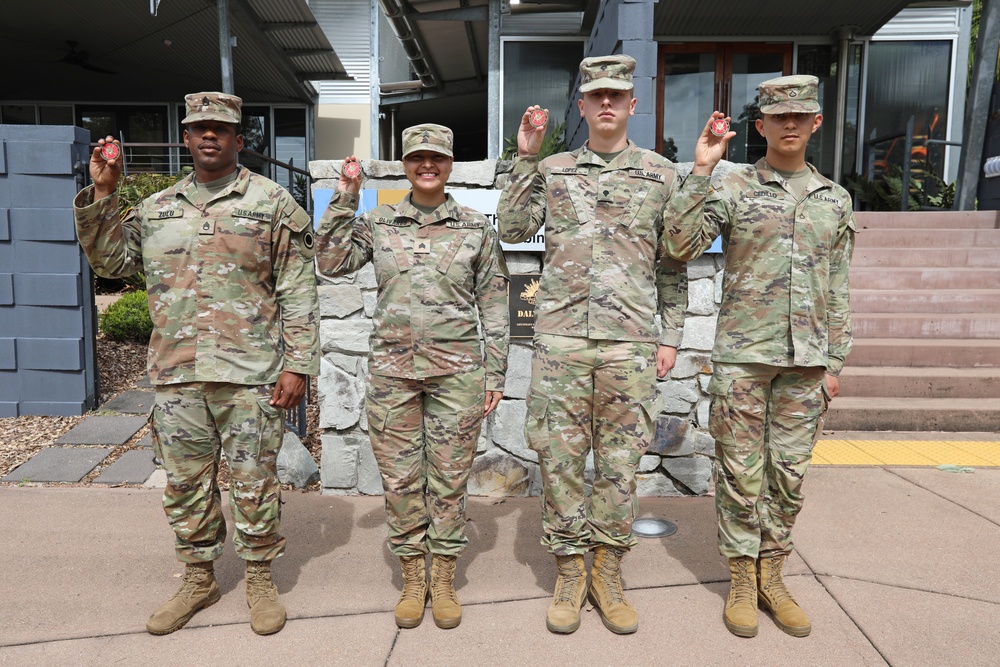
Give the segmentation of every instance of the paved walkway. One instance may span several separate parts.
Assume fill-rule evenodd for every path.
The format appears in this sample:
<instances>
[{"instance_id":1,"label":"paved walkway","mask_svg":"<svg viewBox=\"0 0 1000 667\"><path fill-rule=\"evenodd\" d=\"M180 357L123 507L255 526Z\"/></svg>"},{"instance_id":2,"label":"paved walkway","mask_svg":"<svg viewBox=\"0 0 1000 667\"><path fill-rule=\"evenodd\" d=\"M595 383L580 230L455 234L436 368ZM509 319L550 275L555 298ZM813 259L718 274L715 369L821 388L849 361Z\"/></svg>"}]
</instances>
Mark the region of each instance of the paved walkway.
<instances>
[{"instance_id":1,"label":"paved walkway","mask_svg":"<svg viewBox=\"0 0 1000 667\"><path fill-rule=\"evenodd\" d=\"M1000 469L953 474L932 468L815 467L806 483L807 502L796 529L797 552L790 561L789 584L812 618L813 635L799 640L784 634L764 615L758 638L740 639L728 634L720 620L728 578L716 549L712 498L641 498L639 513L675 521L679 531L669 538L644 539L625 561L626 585L641 618L638 633L623 638L609 633L588 605L581 628L571 636L548 634L543 618L554 579L553 563L540 546L539 500L473 498L469 505L471 547L459 563L457 583L465 614L461 626L447 632L434 627L429 615L418 629L398 630L391 615L401 584L395 561L384 548L384 514L382 498L322 496L314 493L285 493L283 532L289 537L288 553L275 565L275 577L289 611L290 622L281 633L264 639L251 633L242 588L242 566L229 547L217 566L223 597L220 603L198 614L185 630L160 638L143 631L147 615L176 589L180 567L172 558L172 538L154 489L0 487L0 508L9 542L0 578L0 665L98 665L123 664L420 666L601 665L914 665L995 666L1000 633L1000 587L995 554L1000 552Z\"/></svg>"}]
</instances>

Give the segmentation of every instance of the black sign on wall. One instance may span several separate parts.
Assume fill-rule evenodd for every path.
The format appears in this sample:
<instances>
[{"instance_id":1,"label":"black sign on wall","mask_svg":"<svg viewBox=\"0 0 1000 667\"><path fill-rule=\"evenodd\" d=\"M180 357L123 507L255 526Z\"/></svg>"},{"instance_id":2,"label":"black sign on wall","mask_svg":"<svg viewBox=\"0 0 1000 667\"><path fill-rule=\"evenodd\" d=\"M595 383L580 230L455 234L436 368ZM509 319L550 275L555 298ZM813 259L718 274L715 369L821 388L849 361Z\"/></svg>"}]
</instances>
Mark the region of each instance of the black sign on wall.
<instances>
[{"instance_id":1,"label":"black sign on wall","mask_svg":"<svg viewBox=\"0 0 1000 667\"><path fill-rule=\"evenodd\" d=\"M532 338L534 331L536 295L540 285L540 274L513 274L509 286L510 334L512 338Z\"/></svg>"}]
</instances>

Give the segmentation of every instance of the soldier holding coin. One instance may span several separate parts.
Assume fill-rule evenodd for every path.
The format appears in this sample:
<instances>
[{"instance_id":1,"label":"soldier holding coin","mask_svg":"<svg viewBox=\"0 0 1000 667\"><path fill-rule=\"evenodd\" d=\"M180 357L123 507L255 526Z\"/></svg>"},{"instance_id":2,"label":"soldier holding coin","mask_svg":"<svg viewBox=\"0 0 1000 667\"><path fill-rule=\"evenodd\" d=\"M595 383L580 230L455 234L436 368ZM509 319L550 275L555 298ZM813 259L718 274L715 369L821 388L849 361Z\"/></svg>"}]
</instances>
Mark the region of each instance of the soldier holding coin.
<instances>
[{"instance_id":1,"label":"soldier holding coin","mask_svg":"<svg viewBox=\"0 0 1000 667\"><path fill-rule=\"evenodd\" d=\"M223 451L231 472L230 502L237 555L246 561L246 594L253 632L266 635L280 631L287 617L271 575L271 562L285 551L285 538L280 535L281 491L276 462L284 430L283 410L299 405L309 376L319 374L318 308L311 218L281 186L238 165L238 154L243 146L240 97L216 92L186 95L184 142L193 157L194 174L143 201L120 221L116 189L122 174L121 147L110 137L99 141L89 163L93 185L80 192L74 201L78 239L97 275L118 278L144 271L154 327L149 346L149 374L156 391L151 425L155 454L168 476L162 504L175 534L176 557L185 564L181 589L149 617L146 627L151 634L165 635L183 627L196 612L220 600L213 563L223 552L227 531L216 476Z\"/></svg>"},{"instance_id":2,"label":"soldier holding coin","mask_svg":"<svg viewBox=\"0 0 1000 667\"><path fill-rule=\"evenodd\" d=\"M460 205L444 191L453 166L453 133L448 127L428 123L403 130L403 168L412 189L398 205L381 205L355 218L362 174L354 157L345 160L335 194L322 217L318 232L318 267L325 276L340 276L373 262L378 288L371 338L366 408L369 434L383 482L391 552L400 559L404 585L394 616L398 627L413 628L421 623L428 595L431 599L434 623L442 628L454 628L461 622L461 608L454 586L456 560L469 543L465 535L467 484L483 419L495 409L503 394L509 340L508 273L494 228L482 214ZM429 587L426 577L426 553L432 554Z\"/></svg>"}]
</instances>

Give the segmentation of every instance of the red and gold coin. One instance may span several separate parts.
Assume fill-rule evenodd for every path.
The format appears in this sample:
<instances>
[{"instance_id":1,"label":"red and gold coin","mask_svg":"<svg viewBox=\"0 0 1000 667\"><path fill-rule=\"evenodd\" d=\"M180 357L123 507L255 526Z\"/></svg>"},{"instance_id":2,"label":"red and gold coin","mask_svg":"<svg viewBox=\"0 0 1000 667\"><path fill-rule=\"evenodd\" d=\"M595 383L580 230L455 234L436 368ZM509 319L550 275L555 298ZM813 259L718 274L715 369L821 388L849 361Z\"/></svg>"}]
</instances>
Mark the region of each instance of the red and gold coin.
<instances>
[{"instance_id":1,"label":"red and gold coin","mask_svg":"<svg viewBox=\"0 0 1000 667\"><path fill-rule=\"evenodd\" d=\"M352 179L357 177L361 174L362 170L360 164L352 161L353 162L346 162L343 167L343 174L347 177Z\"/></svg>"},{"instance_id":2,"label":"red and gold coin","mask_svg":"<svg viewBox=\"0 0 1000 667\"><path fill-rule=\"evenodd\" d=\"M108 161L119 159L121 152L120 145L113 143L105 143L101 148L101 154L104 159Z\"/></svg>"},{"instance_id":3,"label":"red and gold coin","mask_svg":"<svg viewBox=\"0 0 1000 667\"><path fill-rule=\"evenodd\" d=\"M534 127L538 128L544 126L548 119L548 114L544 110L538 109L532 112L529 116L529 123Z\"/></svg>"},{"instance_id":4,"label":"red and gold coin","mask_svg":"<svg viewBox=\"0 0 1000 667\"><path fill-rule=\"evenodd\" d=\"M712 121L710 125L710 130L715 136L722 137L730 130L730 124L728 120L724 118L717 118Z\"/></svg>"}]
</instances>

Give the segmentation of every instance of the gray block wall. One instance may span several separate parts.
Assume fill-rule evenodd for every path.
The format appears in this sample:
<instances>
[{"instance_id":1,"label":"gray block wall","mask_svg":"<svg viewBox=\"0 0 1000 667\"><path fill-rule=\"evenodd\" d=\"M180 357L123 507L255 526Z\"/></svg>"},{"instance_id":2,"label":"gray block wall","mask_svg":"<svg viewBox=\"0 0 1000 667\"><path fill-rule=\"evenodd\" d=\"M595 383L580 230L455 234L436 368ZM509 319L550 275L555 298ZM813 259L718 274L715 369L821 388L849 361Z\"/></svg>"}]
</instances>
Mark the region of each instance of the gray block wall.
<instances>
[{"instance_id":1,"label":"gray block wall","mask_svg":"<svg viewBox=\"0 0 1000 667\"><path fill-rule=\"evenodd\" d=\"M65 126L34 126L0 125L0 418L27 415L77 416L96 406L97 394L96 350L95 346L96 316L90 269L76 240L71 201L82 185L82 170L87 165L89 133L84 129Z\"/></svg>"},{"instance_id":2,"label":"gray block wall","mask_svg":"<svg viewBox=\"0 0 1000 667\"><path fill-rule=\"evenodd\" d=\"M628 120L628 137L640 147L652 149L656 144L656 97L657 43L653 36L655 0L609 0L602 3L589 40L586 57L615 54L627 54L636 59L637 63L633 77L634 93L637 102L634 116ZM569 149L575 149L583 145L588 135L586 123L577 113L570 113L567 118L566 141ZM574 100L579 98L579 74L573 89Z\"/></svg>"}]
</instances>

